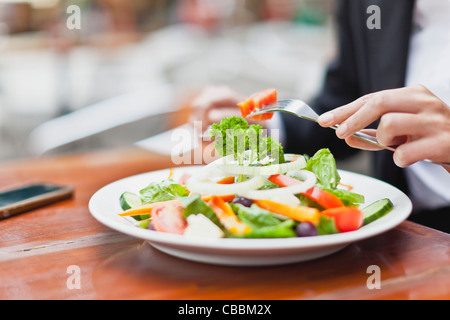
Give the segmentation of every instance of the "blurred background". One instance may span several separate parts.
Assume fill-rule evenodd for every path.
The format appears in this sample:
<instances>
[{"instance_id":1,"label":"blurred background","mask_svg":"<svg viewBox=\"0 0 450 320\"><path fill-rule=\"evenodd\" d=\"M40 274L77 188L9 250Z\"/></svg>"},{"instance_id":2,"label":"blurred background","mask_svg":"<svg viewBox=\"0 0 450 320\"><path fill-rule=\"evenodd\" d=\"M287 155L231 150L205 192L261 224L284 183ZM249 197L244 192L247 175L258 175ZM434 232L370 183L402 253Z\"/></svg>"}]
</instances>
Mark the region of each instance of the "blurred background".
<instances>
[{"instance_id":1,"label":"blurred background","mask_svg":"<svg viewBox=\"0 0 450 320\"><path fill-rule=\"evenodd\" d=\"M0 1L0 160L9 160L47 154L108 147L128 144L148 138L174 127L186 101L201 87L207 85L226 85L245 95L270 87L277 88L280 97L310 99L317 91L322 81L325 67L334 54L335 34L333 17L335 0L72 0Z\"/></svg>"}]
</instances>

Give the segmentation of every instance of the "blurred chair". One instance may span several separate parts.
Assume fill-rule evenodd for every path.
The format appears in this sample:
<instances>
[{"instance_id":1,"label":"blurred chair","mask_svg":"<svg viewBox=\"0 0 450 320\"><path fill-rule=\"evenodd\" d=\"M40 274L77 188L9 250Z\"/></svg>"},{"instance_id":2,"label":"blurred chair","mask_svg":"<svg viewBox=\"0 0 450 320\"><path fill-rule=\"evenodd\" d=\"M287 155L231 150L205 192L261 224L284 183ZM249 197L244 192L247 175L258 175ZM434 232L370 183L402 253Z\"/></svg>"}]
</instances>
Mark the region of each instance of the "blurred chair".
<instances>
[{"instance_id":1,"label":"blurred chair","mask_svg":"<svg viewBox=\"0 0 450 320\"><path fill-rule=\"evenodd\" d=\"M63 116L53 119L38 126L31 132L27 140L27 145L30 155L34 156L115 147L126 146L168 130L179 124L181 108L174 101L174 91L170 86L162 85L151 89L121 95L81 109Z\"/></svg>"}]
</instances>

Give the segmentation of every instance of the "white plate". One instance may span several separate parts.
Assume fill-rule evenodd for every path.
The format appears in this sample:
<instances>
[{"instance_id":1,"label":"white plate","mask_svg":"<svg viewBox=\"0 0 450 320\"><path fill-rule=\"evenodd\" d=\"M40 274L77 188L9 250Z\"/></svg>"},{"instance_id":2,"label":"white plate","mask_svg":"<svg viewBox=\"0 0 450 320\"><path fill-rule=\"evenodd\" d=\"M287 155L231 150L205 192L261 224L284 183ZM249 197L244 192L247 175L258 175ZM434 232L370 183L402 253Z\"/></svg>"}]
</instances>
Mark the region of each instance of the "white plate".
<instances>
[{"instance_id":1,"label":"white plate","mask_svg":"<svg viewBox=\"0 0 450 320\"><path fill-rule=\"evenodd\" d=\"M125 178L104 186L93 195L89 203L89 208L93 216L101 223L119 232L138 238L146 240L154 247L168 254L185 259L200 262L223 265L246 266L260 266L275 265L305 261L325 256L340 250L349 244L358 241L383 233L397 226L407 218L412 210L412 203L405 194L396 188L382 181L363 175L340 170L341 182L353 186L353 191L365 195L365 203L362 207L382 198L388 198L394 203L394 209L388 214L356 231L337 234L298 238L260 239L233 239L227 238L211 240L187 238L180 235L171 234L143 229L135 226L131 217L122 217L118 215L122 210L119 203L119 197L125 190L137 193L151 182L158 182L168 177L170 169L157 171L150 172ZM175 168L173 177L175 181L185 173L193 173L202 166L191 166Z\"/></svg>"}]
</instances>

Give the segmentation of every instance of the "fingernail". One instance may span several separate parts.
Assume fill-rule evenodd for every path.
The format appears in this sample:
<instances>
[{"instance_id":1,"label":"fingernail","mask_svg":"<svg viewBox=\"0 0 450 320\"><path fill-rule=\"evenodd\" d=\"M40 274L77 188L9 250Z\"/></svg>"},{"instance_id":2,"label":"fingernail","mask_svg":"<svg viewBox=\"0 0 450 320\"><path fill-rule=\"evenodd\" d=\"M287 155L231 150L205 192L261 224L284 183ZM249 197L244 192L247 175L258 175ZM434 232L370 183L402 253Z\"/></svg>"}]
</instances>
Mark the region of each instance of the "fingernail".
<instances>
[{"instance_id":1,"label":"fingernail","mask_svg":"<svg viewBox=\"0 0 450 320\"><path fill-rule=\"evenodd\" d=\"M319 116L318 120L319 124L325 126L330 125L332 124L334 119L334 115L332 113L328 112L328 113L323 114Z\"/></svg>"},{"instance_id":2,"label":"fingernail","mask_svg":"<svg viewBox=\"0 0 450 320\"><path fill-rule=\"evenodd\" d=\"M346 133L348 129L348 127L346 123L345 123L341 125L340 124L336 131L337 136L343 139L347 138L346 137Z\"/></svg>"},{"instance_id":3,"label":"fingernail","mask_svg":"<svg viewBox=\"0 0 450 320\"><path fill-rule=\"evenodd\" d=\"M397 151L395 153L394 151L393 157L394 163L399 167L404 168L405 166L402 155Z\"/></svg>"}]
</instances>

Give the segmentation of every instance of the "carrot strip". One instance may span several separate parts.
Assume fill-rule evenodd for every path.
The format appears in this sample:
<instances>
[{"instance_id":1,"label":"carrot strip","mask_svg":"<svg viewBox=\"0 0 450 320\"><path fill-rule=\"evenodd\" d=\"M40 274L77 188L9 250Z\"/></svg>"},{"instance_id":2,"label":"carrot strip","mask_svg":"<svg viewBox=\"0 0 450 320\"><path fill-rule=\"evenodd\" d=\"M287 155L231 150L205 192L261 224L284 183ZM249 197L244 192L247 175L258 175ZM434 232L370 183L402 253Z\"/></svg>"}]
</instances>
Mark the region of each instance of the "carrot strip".
<instances>
[{"instance_id":1,"label":"carrot strip","mask_svg":"<svg viewBox=\"0 0 450 320\"><path fill-rule=\"evenodd\" d=\"M175 199L174 200L170 200L152 203L151 204L147 204L137 207L126 210L118 215L122 216L132 216L144 214L150 214L153 208L160 205L163 205L171 203L179 203L179 201Z\"/></svg>"},{"instance_id":2,"label":"carrot strip","mask_svg":"<svg viewBox=\"0 0 450 320\"><path fill-rule=\"evenodd\" d=\"M286 216L294 220L301 222L310 222L316 225L318 224L320 219L319 210L315 208L312 208L304 206L291 206L283 204L269 200L253 200L257 205L263 209L279 214Z\"/></svg>"},{"instance_id":3,"label":"carrot strip","mask_svg":"<svg viewBox=\"0 0 450 320\"><path fill-rule=\"evenodd\" d=\"M238 219L234 212L228 204L221 198L217 196L213 196L209 204L211 208L216 215L219 220L226 229L230 232L236 235L240 235L241 236L251 232L251 228L247 225Z\"/></svg>"},{"instance_id":4,"label":"carrot strip","mask_svg":"<svg viewBox=\"0 0 450 320\"><path fill-rule=\"evenodd\" d=\"M202 197L202 200L206 202L207 202L211 201L213 197L217 197L222 199L224 202L228 202L232 201L235 197L235 195L222 195L220 196L206 196Z\"/></svg>"},{"instance_id":5,"label":"carrot strip","mask_svg":"<svg viewBox=\"0 0 450 320\"><path fill-rule=\"evenodd\" d=\"M174 171L171 167L169 174L168 179L172 179L174 172Z\"/></svg>"},{"instance_id":6,"label":"carrot strip","mask_svg":"<svg viewBox=\"0 0 450 320\"><path fill-rule=\"evenodd\" d=\"M141 206L129 209L121 213L119 213L119 216L134 216L144 214L151 214L152 209L156 206L160 205L164 205L174 203L179 203L178 199L174 199L172 200L162 201L149 204L145 204ZM233 195L225 195L221 196L205 196L200 198L204 201L207 202L211 201L212 197L216 197L221 199L222 201L227 202L233 200L235 196Z\"/></svg>"},{"instance_id":7,"label":"carrot strip","mask_svg":"<svg viewBox=\"0 0 450 320\"><path fill-rule=\"evenodd\" d=\"M344 184L340 182L339 181L339 185L340 185L347 188L349 192L350 191L354 188L352 185Z\"/></svg>"},{"instance_id":8,"label":"carrot strip","mask_svg":"<svg viewBox=\"0 0 450 320\"><path fill-rule=\"evenodd\" d=\"M218 181L217 180L217 184L233 184L235 181L235 177L231 176L230 177L226 177Z\"/></svg>"}]
</instances>

